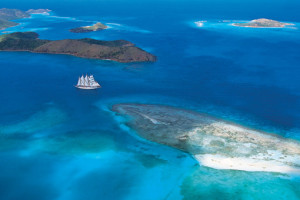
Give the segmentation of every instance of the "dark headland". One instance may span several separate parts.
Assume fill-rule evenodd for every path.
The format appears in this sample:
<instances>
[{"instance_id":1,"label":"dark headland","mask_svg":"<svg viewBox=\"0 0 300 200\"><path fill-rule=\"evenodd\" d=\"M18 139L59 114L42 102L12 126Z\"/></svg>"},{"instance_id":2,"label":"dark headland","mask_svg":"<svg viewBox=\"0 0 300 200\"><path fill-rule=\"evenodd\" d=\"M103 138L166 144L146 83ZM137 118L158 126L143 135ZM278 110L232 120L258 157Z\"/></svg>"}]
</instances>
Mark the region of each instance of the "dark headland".
<instances>
[{"instance_id":1,"label":"dark headland","mask_svg":"<svg viewBox=\"0 0 300 200\"><path fill-rule=\"evenodd\" d=\"M156 61L156 57L153 55L137 47L132 43L128 41L123 40L105 41L92 39L88 38L80 39L49 40L43 40L38 38L38 34L34 32L15 32L15 33L0 35L0 51L28 51L38 53L61 54L71 55L84 58L89 58L105 60L111 60L124 63L135 62L152 62Z\"/></svg>"}]
</instances>

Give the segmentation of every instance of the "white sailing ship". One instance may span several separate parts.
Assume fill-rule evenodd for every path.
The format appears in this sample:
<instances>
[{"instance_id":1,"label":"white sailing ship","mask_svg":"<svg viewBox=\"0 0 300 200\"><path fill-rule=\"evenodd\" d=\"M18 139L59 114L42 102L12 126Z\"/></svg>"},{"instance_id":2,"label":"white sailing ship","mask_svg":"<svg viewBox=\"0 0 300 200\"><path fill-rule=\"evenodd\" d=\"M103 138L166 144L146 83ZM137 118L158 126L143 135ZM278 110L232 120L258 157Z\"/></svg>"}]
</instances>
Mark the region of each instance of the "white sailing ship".
<instances>
[{"instance_id":1,"label":"white sailing ship","mask_svg":"<svg viewBox=\"0 0 300 200\"><path fill-rule=\"evenodd\" d=\"M84 78L83 74L82 76L78 78L78 82L76 86L74 86L80 89L94 89L101 88L100 84L96 81L95 80L93 76L93 75L88 76L87 74Z\"/></svg>"}]
</instances>

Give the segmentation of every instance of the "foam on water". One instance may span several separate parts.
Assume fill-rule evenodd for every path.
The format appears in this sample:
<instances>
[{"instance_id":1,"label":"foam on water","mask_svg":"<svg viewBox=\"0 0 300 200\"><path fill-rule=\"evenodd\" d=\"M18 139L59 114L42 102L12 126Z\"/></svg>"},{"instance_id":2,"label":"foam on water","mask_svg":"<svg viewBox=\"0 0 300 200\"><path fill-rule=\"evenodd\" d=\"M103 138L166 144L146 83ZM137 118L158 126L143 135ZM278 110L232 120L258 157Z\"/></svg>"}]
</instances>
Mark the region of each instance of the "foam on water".
<instances>
[{"instance_id":1,"label":"foam on water","mask_svg":"<svg viewBox=\"0 0 300 200\"><path fill-rule=\"evenodd\" d=\"M152 33L151 31L138 28L139 27L134 27L130 26L117 23L106 23L109 27L110 29L115 30L127 31L132 32L146 33L147 34Z\"/></svg>"}]
</instances>

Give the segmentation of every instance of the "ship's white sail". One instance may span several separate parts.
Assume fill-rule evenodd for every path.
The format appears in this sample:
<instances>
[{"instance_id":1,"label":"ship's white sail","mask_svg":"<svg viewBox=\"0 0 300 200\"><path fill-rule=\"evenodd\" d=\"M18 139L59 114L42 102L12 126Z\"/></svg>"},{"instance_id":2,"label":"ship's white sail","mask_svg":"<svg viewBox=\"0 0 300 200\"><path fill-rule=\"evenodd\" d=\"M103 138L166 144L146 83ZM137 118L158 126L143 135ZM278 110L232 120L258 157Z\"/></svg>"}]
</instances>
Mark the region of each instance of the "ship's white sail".
<instances>
[{"instance_id":1,"label":"ship's white sail","mask_svg":"<svg viewBox=\"0 0 300 200\"><path fill-rule=\"evenodd\" d=\"M98 87L100 87L100 84L99 83L95 81L93 84L93 86Z\"/></svg>"},{"instance_id":2,"label":"ship's white sail","mask_svg":"<svg viewBox=\"0 0 300 200\"><path fill-rule=\"evenodd\" d=\"M81 84L79 85L84 85L85 80L84 79L83 74L81 77Z\"/></svg>"},{"instance_id":3,"label":"ship's white sail","mask_svg":"<svg viewBox=\"0 0 300 200\"><path fill-rule=\"evenodd\" d=\"M79 76L77 85L81 85L81 78Z\"/></svg>"},{"instance_id":4,"label":"ship's white sail","mask_svg":"<svg viewBox=\"0 0 300 200\"><path fill-rule=\"evenodd\" d=\"M90 82L94 82L95 81L93 75L90 75L89 78Z\"/></svg>"},{"instance_id":5,"label":"ship's white sail","mask_svg":"<svg viewBox=\"0 0 300 200\"><path fill-rule=\"evenodd\" d=\"M87 74L85 77L85 80L84 84L85 86L89 86L89 82Z\"/></svg>"},{"instance_id":6,"label":"ship's white sail","mask_svg":"<svg viewBox=\"0 0 300 200\"><path fill-rule=\"evenodd\" d=\"M101 87L99 83L94 79L93 75L88 76L87 74L84 78L83 74L80 78L79 76L78 82L76 86L77 88L84 89L96 89Z\"/></svg>"},{"instance_id":7,"label":"ship's white sail","mask_svg":"<svg viewBox=\"0 0 300 200\"><path fill-rule=\"evenodd\" d=\"M100 85L96 80L95 82L94 78L93 75L89 76L89 82L90 86L99 87L100 87Z\"/></svg>"}]
</instances>

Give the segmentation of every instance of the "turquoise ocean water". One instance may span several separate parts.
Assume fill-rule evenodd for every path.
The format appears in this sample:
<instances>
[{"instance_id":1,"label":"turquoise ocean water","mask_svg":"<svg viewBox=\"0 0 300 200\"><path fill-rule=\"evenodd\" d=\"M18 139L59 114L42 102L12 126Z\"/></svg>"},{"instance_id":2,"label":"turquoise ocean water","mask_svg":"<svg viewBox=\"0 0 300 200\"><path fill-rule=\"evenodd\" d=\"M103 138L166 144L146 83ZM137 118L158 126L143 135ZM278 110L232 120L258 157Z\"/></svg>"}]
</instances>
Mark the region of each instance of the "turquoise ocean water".
<instances>
[{"instance_id":1,"label":"turquoise ocean water","mask_svg":"<svg viewBox=\"0 0 300 200\"><path fill-rule=\"evenodd\" d=\"M56 199L60 200L137 199L248 199L300 199L300 178L276 173L248 172L229 170L218 170L199 166L195 160L188 155L175 149L147 141L136 136L134 132L123 125L123 120L110 111L111 105L118 103L153 103L169 105L203 112L253 128L274 133L300 141L300 56L300 27L299 2L293 1L248 1L244 2L232 1L161 1L69 1L20 1L1 1L1 7L17 8L25 10L32 8L48 8L54 11L49 15L34 15L28 19L16 20L22 24L4 31L35 31L44 39L82 38L87 37L106 40L125 39L158 56L157 63L144 63L122 64L115 62L77 58L72 56L37 54L25 52L0 52L0 195L1 200L17 200L21 199L40 200ZM249 20L262 17L295 23L295 29L252 29L232 27L221 20ZM78 76L86 73L94 75L103 88L96 91L82 91L75 88ZM77 34L68 32L70 28L92 24L97 21L105 22L111 27L105 31ZM205 21L203 27L196 27L195 21ZM262 3L268 7L261 8Z\"/></svg>"}]
</instances>

